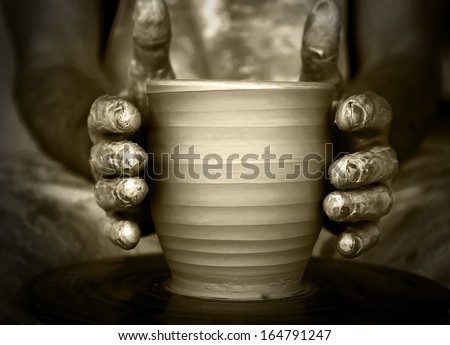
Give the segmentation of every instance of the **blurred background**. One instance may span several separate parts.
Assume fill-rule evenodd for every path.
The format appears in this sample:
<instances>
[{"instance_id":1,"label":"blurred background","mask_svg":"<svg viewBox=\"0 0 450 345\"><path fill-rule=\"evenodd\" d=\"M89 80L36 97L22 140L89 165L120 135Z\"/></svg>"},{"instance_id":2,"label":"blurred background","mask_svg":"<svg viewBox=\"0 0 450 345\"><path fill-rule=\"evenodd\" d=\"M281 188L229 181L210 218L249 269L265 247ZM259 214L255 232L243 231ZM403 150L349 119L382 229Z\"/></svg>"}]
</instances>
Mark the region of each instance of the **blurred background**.
<instances>
[{"instance_id":1,"label":"blurred background","mask_svg":"<svg viewBox=\"0 0 450 345\"><path fill-rule=\"evenodd\" d=\"M12 95L12 85L14 69L14 59L9 38L4 22L4 17L0 6L0 94L0 153L6 153L15 150L35 150L36 146L20 120L16 110Z\"/></svg>"}]
</instances>

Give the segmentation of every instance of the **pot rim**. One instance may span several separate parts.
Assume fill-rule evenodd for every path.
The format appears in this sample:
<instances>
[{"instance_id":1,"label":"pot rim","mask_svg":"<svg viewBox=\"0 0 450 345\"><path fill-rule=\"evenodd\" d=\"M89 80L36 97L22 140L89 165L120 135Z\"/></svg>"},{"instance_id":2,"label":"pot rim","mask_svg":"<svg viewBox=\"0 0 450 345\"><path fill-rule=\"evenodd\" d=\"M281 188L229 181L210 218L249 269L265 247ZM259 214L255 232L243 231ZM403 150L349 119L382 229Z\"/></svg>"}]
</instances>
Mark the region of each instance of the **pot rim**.
<instances>
[{"instance_id":1,"label":"pot rim","mask_svg":"<svg viewBox=\"0 0 450 345\"><path fill-rule=\"evenodd\" d=\"M278 90L282 89L295 90L334 90L334 86L330 83L322 82L301 82L271 81L247 80L242 81L236 80L216 80L194 79L173 79L169 80L151 80L146 82L146 91L151 94L162 93L189 92L216 91L228 91L251 90Z\"/></svg>"}]
</instances>

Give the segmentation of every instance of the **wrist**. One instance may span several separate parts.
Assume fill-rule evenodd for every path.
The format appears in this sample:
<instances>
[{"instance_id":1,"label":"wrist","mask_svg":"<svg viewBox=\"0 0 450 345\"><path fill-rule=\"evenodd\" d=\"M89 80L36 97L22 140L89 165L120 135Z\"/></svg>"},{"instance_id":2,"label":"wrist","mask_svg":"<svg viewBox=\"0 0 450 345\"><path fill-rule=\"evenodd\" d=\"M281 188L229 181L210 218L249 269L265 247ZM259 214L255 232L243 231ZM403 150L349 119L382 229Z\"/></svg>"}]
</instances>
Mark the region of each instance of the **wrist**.
<instances>
[{"instance_id":1,"label":"wrist","mask_svg":"<svg viewBox=\"0 0 450 345\"><path fill-rule=\"evenodd\" d=\"M391 146L396 150L400 160L405 159L413 152L437 111L439 92L439 73L436 64L428 59L418 56L402 56L385 62L357 74L348 84L344 92L344 97L367 91L373 91L386 98L393 108L393 119L391 124L390 137Z\"/></svg>"},{"instance_id":2,"label":"wrist","mask_svg":"<svg viewBox=\"0 0 450 345\"><path fill-rule=\"evenodd\" d=\"M86 122L92 102L100 95L104 93L101 82L88 77L79 71L69 66L56 66L48 68L33 70L20 73L16 79L16 98L22 119L42 150L68 167L90 178L89 155L91 144L88 134Z\"/></svg>"}]
</instances>

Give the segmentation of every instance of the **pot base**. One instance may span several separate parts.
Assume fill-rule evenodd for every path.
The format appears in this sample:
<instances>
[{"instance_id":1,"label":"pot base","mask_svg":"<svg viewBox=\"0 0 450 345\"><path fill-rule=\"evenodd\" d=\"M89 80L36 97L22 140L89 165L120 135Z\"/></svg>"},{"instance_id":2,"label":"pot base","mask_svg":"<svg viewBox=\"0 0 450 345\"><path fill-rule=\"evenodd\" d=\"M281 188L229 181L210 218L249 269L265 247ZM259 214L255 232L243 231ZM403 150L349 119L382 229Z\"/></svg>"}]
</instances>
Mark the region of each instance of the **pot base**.
<instances>
[{"instance_id":1,"label":"pot base","mask_svg":"<svg viewBox=\"0 0 450 345\"><path fill-rule=\"evenodd\" d=\"M303 279L313 288L312 293L296 295L289 298L257 301L231 301L203 299L171 293L163 287L170 274L163 256L141 256L132 258L101 260L72 265L44 273L30 280L23 288L24 300L32 315L40 322L50 324L436 324L449 323L450 291L429 279L408 273L377 266L347 261L335 261L311 258Z\"/></svg>"},{"instance_id":2,"label":"pot base","mask_svg":"<svg viewBox=\"0 0 450 345\"><path fill-rule=\"evenodd\" d=\"M173 283L173 278L169 278L163 285L168 292L191 297L210 300L233 301L255 301L291 298L298 298L313 294L315 290L315 285L307 281L301 281L298 279L281 284L279 281L277 284L263 284L259 283L251 284L247 281L241 284L237 282L232 283L228 282L226 283L208 284L205 288L204 284L194 284L186 290L178 290ZM202 286L201 292L197 294L189 293L194 290L195 286ZM220 293L224 297L216 297Z\"/></svg>"}]
</instances>

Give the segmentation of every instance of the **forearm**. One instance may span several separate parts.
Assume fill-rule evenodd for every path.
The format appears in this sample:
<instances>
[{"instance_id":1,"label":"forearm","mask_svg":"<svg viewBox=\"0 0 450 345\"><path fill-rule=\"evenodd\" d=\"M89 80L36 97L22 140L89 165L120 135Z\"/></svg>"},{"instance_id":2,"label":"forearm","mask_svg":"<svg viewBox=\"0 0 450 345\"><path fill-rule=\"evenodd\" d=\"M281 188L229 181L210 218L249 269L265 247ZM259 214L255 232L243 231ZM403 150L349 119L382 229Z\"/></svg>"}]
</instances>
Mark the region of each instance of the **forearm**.
<instances>
[{"instance_id":1,"label":"forearm","mask_svg":"<svg viewBox=\"0 0 450 345\"><path fill-rule=\"evenodd\" d=\"M89 158L91 143L89 139L86 121L91 105L96 98L105 92L99 77L95 79L85 75L77 70L68 66L57 66L29 71L17 74L15 89L17 102L20 113L26 125L37 142L44 151L70 168L85 175L90 177Z\"/></svg>"},{"instance_id":2,"label":"forearm","mask_svg":"<svg viewBox=\"0 0 450 345\"><path fill-rule=\"evenodd\" d=\"M349 89L352 93L370 90L378 93L383 96L391 103L393 110L393 121L391 127L391 143L401 159L406 158L414 149L436 112L439 93L439 74L437 57L439 52L439 38L441 30L441 15L444 1L386 0L357 0L349 2L352 15L349 24L352 29L348 42L352 47L350 57L355 79Z\"/></svg>"},{"instance_id":3,"label":"forearm","mask_svg":"<svg viewBox=\"0 0 450 345\"><path fill-rule=\"evenodd\" d=\"M439 91L439 77L438 64L430 58L418 56L402 56L404 57L393 58L358 75L351 81L346 89L346 96L366 91L374 91L387 99L393 108L393 119L390 132L390 141L392 146L396 151L400 160L405 159L413 152L437 111Z\"/></svg>"}]
</instances>

